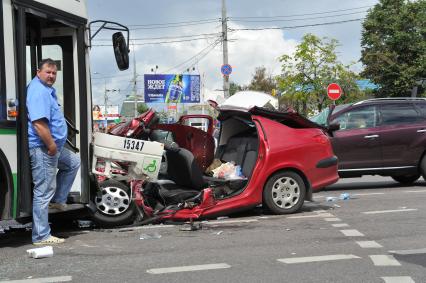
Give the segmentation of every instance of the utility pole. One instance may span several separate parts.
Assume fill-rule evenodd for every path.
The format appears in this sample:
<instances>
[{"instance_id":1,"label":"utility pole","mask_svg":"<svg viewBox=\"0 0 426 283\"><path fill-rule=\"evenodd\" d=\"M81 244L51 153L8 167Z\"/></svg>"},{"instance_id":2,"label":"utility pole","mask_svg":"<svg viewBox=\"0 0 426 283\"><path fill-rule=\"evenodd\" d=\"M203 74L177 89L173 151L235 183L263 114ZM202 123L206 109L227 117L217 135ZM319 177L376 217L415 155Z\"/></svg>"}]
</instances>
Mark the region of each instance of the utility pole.
<instances>
[{"instance_id":1,"label":"utility pole","mask_svg":"<svg viewBox=\"0 0 426 283\"><path fill-rule=\"evenodd\" d=\"M134 47L134 43L133 46L133 60L134 70L133 85L134 103L134 117L136 117L138 116L137 105L137 100L138 102L137 95L137 78L136 65L135 52Z\"/></svg>"},{"instance_id":2,"label":"utility pole","mask_svg":"<svg viewBox=\"0 0 426 283\"><path fill-rule=\"evenodd\" d=\"M107 96L106 79L104 79L104 105L105 109L104 113L105 117L104 116L105 120L105 127L104 132L107 133L108 131L108 119L107 104L107 100L108 100Z\"/></svg>"},{"instance_id":3,"label":"utility pole","mask_svg":"<svg viewBox=\"0 0 426 283\"><path fill-rule=\"evenodd\" d=\"M227 28L227 24L226 5L225 0L222 0L222 35L223 39L222 43L223 49L223 65L228 64L228 49ZM227 98L229 97L229 76L225 75L223 77L223 85L224 97Z\"/></svg>"}]
</instances>

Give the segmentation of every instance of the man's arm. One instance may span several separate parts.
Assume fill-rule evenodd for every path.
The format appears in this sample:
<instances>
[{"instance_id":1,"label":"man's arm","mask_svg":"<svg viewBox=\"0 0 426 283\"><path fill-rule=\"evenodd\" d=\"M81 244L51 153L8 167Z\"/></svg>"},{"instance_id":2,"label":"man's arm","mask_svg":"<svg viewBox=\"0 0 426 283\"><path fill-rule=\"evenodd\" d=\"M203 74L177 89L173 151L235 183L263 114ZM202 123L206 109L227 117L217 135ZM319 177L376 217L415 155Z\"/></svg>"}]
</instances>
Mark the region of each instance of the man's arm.
<instances>
[{"instance_id":1,"label":"man's arm","mask_svg":"<svg viewBox=\"0 0 426 283\"><path fill-rule=\"evenodd\" d=\"M38 120L32 122L32 123L36 131L40 138L48 149L48 154L52 156L56 154L57 150L57 147L55 142L52 137L50 130L47 123L46 123L45 119L40 119Z\"/></svg>"}]
</instances>

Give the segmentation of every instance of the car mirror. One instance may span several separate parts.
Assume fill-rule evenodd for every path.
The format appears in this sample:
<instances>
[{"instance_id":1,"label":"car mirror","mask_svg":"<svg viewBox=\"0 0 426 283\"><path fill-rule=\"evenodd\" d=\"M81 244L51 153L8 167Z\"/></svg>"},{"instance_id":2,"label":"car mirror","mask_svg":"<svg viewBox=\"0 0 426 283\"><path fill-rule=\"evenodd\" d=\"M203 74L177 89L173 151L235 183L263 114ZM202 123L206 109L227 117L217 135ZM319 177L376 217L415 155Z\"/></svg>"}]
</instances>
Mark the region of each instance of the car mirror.
<instances>
[{"instance_id":1,"label":"car mirror","mask_svg":"<svg viewBox=\"0 0 426 283\"><path fill-rule=\"evenodd\" d=\"M336 131L340 129L340 124L335 122L333 123L331 123L327 128L329 132L331 132Z\"/></svg>"},{"instance_id":2,"label":"car mirror","mask_svg":"<svg viewBox=\"0 0 426 283\"><path fill-rule=\"evenodd\" d=\"M124 36L121 32L117 32L112 35L112 37L113 47L116 60L119 70L127 70L129 67L129 50Z\"/></svg>"}]
</instances>

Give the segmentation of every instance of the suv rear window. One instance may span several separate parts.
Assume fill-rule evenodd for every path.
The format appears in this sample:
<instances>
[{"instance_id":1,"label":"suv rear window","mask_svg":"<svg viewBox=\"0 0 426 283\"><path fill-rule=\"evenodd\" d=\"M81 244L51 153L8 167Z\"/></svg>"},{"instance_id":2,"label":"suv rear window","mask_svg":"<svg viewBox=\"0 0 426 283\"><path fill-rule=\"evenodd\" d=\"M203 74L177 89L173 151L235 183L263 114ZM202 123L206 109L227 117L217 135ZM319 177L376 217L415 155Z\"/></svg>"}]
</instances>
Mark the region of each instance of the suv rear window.
<instances>
[{"instance_id":1,"label":"suv rear window","mask_svg":"<svg viewBox=\"0 0 426 283\"><path fill-rule=\"evenodd\" d=\"M389 104L380 106L380 124L383 125L403 124L419 122L423 119L415 109L413 104L403 103L396 104Z\"/></svg>"}]
</instances>

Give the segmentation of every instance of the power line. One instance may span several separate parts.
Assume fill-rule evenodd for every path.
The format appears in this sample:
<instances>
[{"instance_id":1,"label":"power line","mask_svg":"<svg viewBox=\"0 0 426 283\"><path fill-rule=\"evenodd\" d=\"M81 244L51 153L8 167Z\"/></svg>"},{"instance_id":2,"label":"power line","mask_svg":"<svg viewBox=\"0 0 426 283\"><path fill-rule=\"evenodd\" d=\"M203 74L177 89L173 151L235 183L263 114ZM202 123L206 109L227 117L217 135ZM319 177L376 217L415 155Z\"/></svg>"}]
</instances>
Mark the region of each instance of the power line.
<instances>
[{"instance_id":1,"label":"power line","mask_svg":"<svg viewBox=\"0 0 426 283\"><path fill-rule=\"evenodd\" d=\"M167 39L171 39L186 38L204 36L218 35L222 34L218 32L216 33L206 33L189 35L173 36L154 37L138 38L130 38L130 41L139 40L150 40ZM94 41L105 41L109 42L112 40L109 38L105 38L101 39L93 40Z\"/></svg>"},{"instance_id":2,"label":"power line","mask_svg":"<svg viewBox=\"0 0 426 283\"><path fill-rule=\"evenodd\" d=\"M215 46L221 42L220 38L219 40L217 40L203 49L199 52L193 56L186 60L171 68L170 68L163 72L165 73L170 72L170 71L180 67L181 66L185 64L195 58L199 55L201 54L206 50L207 50L212 47L214 48Z\"/></svg>"},{"instance_id":3,"label":"power line","mask_svg":"<svg viewBox=\"0 0 426 283\"><path fill-rule=\"evenodd\" d=\"M362 9L366 8L370 8L374 6L375 5L369 5L367 6L363 6L351 8L344 9L334 10L319 12L312 13L296 14L289 15L273 16L255 16L235 17L230 17L230 19L236 19L255 18L269 18L267 19L274 18L285 18L289 17L308 16L315 15L328 14L332 13L348 11Z\"/></svg>"},{"instance_id":4,"label":"power line","mask_svg":"<svg viewBox=\"0 0 426 283\"><path fill-rule=\"evenodd\" d=\"M132 28L129 30L140 30L155 29L159 29L172 28L190 26L207 24L216 23L219 21L217 20L213 20L215 21L208 21L204 22L183 24L169 25L160 26L144 27L140 27Z\"/></svg>"},{"instance_id":5,"label":"power line","mask_svg":"<svg viewBox=\"0 0 426 283\"><path fill-rule=\"evenodd\" d=\"M165 44L182 42L186 42L199 40L203 40L212 38L216 38L218 36L210 36L208 37L202 37L189 39L183 40L164 41L154 42L135 43L132 44L135 45L139 45L137 46L144 45L148 45ZM112 44L94 44L91 46L98 46L96 47L105 46L112 46Z\"/></svg>"},{"instance_id":6,"label":"power line","mask_svg":"<svg viewBox=\"0 0 426 283\"><path fill-rule=\"evenodd\" d=\"M361 11L348 13L332 15L313 17L303 18L289 19L279 20L281 19L271 20L232 20L235 22L283 22L298 21L307 20L320 19L334 17L339 17L344 16L357 14L369 12L366 9L365 11Z\"/></svg>"},{"instance_id":7,"label":"power line","mask_svg":"<svg viewBox=\"0 0 426 283\"><path fill-rule=\"evenodd\" d=\"M358 18L356 19L346 20L330 22L321 23L302 25L293 26L279 27L272 27L252 28L235 28L237 29L230 28L231 31L237 31L250 30L254 31L263 30L272 30L289 29L293 29L307 27L322 26L327 25L340 24L345 23L359 21L364 19L362 18Z\"/></svg>"}]
</instances>

